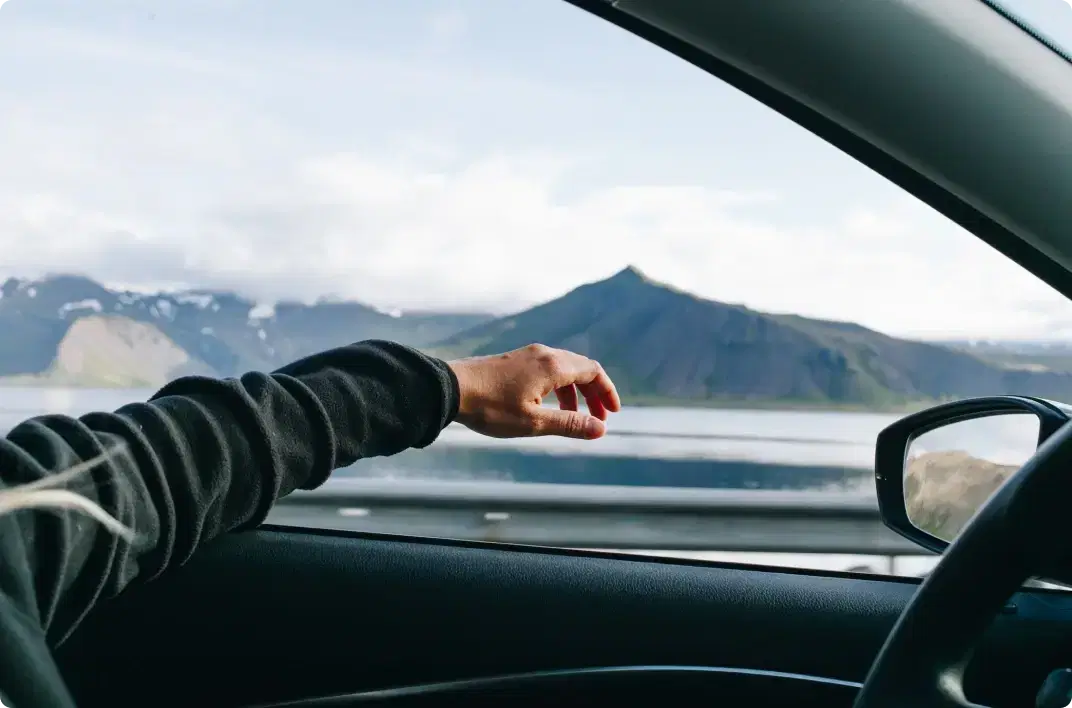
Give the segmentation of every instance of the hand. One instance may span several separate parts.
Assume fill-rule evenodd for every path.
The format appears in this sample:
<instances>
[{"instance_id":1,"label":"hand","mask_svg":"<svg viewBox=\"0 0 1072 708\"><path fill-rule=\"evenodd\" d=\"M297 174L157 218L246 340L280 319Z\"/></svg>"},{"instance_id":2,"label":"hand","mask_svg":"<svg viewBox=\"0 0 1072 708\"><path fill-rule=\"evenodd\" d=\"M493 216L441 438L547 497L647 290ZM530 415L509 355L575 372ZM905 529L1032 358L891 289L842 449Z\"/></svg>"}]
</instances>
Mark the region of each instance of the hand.
<instances>
[{"instance_id":1,"label":"hand","mask_svg":"<svg viewBox=\"0 0 1072 708\"><path fill-rule=\"evenodd\" d=\"M617 412L621 407L620 398L613 384L598 362L575 353L538 344L533 344L504 354L469 358L448 362L459 381L460 401L457 421L475 431L491 437L504 438L552 435L582 439L595 439L604 435L608 411ZM559 403L559 410L543 408L542 400L554 390ZM585 400L590 414L578 412L578 390Z\"/></svg>"}]
</instances>

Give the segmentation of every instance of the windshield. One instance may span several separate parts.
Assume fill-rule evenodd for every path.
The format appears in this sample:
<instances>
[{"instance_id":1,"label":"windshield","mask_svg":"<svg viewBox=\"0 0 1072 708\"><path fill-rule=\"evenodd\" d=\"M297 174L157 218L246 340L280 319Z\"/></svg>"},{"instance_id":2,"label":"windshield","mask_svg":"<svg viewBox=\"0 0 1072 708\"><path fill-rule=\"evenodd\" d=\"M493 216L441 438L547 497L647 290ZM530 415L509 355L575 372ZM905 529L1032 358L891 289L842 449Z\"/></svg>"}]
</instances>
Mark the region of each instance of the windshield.
<instances>
[{"instance_id":1,"label":"windshield","mask_svg":"<svg viewBox=\"0 0 1072 708\"><path fill-rule=\"evenodd\" d=\"M984 0L990 4L1003 9L1041 37L1066 54L1072 54L1072 3L1067 0Z\"/></svg>"},{"instance_id":2,"label":"windshield","mask_svg":"<svg viewBox=\"0 0 1072 708\"><path fill-rule=\"evenodd\" d=\"M304 497L321 505L284 501L271 514L273 523L668 554L690 553L700 558L917 574L935 561L882 525L875 500L875 435L907 412L953 398L1005 393L1036 394L1072 403L1072 303L959 226L805 129L679 58L559 0L20 0L0 3L0 116L0 433L32 414L111 410L187 373L226 376L277 369L300 357L363 339L392 339L444 359L504 352L536 341L596 358L616 381L624 405L600 440L492 439L452 424L426 449L359 461ZM924 438L913 454L985 457L1017 433L960 425L957 439ZM1072 48L1072 10L1058 0L1008 0L1009 7ZM956 502L965 484L934 491L932 508Z\"/></svg>"}]
</instances>

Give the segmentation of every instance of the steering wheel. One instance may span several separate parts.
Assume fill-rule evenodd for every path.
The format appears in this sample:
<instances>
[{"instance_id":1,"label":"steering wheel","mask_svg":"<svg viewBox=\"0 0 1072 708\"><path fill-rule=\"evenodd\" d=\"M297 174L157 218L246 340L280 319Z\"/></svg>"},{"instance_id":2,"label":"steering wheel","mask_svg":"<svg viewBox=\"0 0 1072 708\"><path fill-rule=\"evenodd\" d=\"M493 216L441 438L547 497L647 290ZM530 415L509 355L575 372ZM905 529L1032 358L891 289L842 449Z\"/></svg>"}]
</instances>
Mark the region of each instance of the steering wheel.
<instances>
[{"instance_id":1,"label":"steering wheel","mask_svg":"<svg viewBox=\"0 0 1072 708\"><path fill-rule=\"evenodd\" d=\"M1067 542L1067 529L1061 520L1067 518L1072 499L1072 424L1067 424L1043 443L1028 462L1008 479L967 524L920 587L888 636L854 702L855 708L982 708L966 699L963 688L963 673L979 639L1013 594L1032 576L1044 575L1072 550Z\"/></svg>"}]
</instances>

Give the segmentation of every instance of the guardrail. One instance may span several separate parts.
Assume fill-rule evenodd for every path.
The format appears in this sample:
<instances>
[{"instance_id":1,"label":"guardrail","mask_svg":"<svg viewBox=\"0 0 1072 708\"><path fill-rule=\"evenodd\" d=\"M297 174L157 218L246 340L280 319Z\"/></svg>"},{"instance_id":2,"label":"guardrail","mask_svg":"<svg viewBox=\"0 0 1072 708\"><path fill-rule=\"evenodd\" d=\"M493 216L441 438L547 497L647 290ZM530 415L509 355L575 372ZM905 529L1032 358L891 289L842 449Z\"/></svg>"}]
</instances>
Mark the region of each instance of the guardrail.
<instances>
[{"instance_id":1,"label":"guardrail","mask_svg":"<svg viewBox=\"0 0 1072 708\"><path fill-rule=\"evenodd\" d=\"M279 502L267 520L274 524L577 548L609 548L625 550L716 551L845 554L892 557L928 554L882 525L875 499L835 492L698 489L494 482L459 482L335 479L317 490L294 493Z\"/></svg>"}]
</instances>

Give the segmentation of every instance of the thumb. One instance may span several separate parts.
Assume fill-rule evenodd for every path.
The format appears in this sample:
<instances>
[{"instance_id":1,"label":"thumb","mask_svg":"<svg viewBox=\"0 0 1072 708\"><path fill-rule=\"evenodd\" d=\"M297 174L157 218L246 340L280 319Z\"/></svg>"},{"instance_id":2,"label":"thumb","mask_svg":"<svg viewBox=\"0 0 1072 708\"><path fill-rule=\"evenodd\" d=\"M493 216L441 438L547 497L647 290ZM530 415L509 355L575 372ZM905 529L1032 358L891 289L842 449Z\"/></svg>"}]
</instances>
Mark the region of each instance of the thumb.
<instances>
[{"instance_id":1,"label":"thumb","mask_svg":"<svg viewBox=\"0 0 1072 708\"><path fill-rule=\"evenodd\" d=\"M606 430L604 422L593 416L581 412L549 409L541 409L537 414L536 434L542 436L547 435L581 439L596 439L603 436Z\"/></svg>"}]
</instances>

